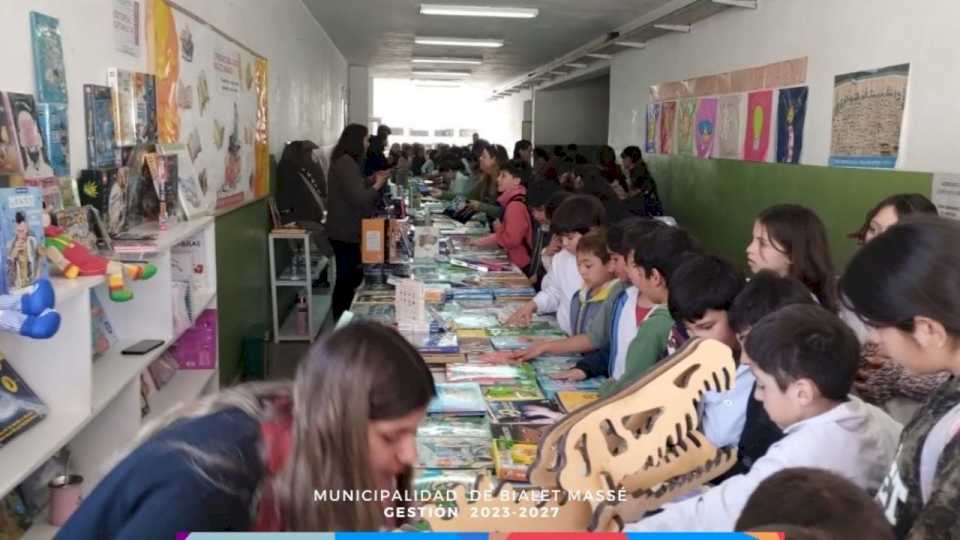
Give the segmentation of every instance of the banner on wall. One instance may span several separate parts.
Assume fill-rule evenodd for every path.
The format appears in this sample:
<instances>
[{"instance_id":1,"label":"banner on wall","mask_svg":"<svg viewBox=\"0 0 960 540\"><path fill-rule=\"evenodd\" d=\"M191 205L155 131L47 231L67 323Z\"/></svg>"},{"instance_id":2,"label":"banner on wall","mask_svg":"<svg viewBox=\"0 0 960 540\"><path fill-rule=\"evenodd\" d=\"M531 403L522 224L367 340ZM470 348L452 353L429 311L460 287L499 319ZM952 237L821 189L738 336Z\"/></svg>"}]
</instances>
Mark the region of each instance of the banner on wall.
<instances>
[{"instance_id":1,"label":"banner on wall","mask_svg":"<svg viewBox=\"0 0 960 540\"><path fill-rule=\"evenodd\" d=\"M677 145L676 154L690 156L694 155L694 126L697 104L697 100L693 99L685 99L678 102L677 120L676 137Z\"/></svg>"},{"instance_id":2,"label":"banner on wall","mask_svg":"<svg viewBox=\"0 0 960 540\"><path fill-rule=\"evenodd\" d=\"M718 101L716 98L703 98L698 103L695 124L695 137L696 153L699 158L709 158L713 154L716 137L716 128Z\"/></svg>"},{"instance_id":3,"label":"banner on wall","mask_svg":"<svg viewBox=\"0 0 960 540\"><path fill-rule=\"evenodd\" d=\"M747 98L747 111L746 134L744 140L744 160L762 162L767 160L770 143L772 116L772 100L773 90L766 90L750 93Z\"/></svg>"},{"instance_id":4,"label":"banner on wall","mask_svg":"<svg viewBox=\"0 0 960 540\"><path fill-rule=\"evenodd\" d=\"M161 143L185 144L202 185L208 186L203 196L218 209L234 207L268 194L267 60L183 8L167 0L151 0L149 12L150 53L157 80L157 99L158 137Z\"/></svg>"},{"instance_id":5,"label":"banner on wall","mask_svg":"<svg viewBox=\"0 0 960 540\"><path fill-rule=\"evenodd\" d=\"M657 153L660 128L661 104L657 103L647 105L645 146L644 151L647 153Z\"/></svg>"},{"instance_id":6,"label":"banner on wall","mask_svg":"<svg viewBox=\"0 0 960 540\"><path fill-rule=\"evenodd\" d=\"M882 168L894 168L899 154L900 137L909 76L909 63L879 69L845 74L835 77L831 146L829 164L833 166Z\"/></svg>"},{"instance_id":7,"label":"banner on wall","mask_svg":"<svg viewBox=\"0 0 960 540\"><path fill-rule=\"evenodd\" d=\"M717 130L718 150L718 157L728 159L741 159L743 137L742 130L744 111L744 101L743 96L739 94L719 97Z\"/></svg>"},{"instance_id":8,"label":"banner on wall","mask_svg":"<svg viewBox=\"0 0 960 540\"><path fill-rule=\"evenodd\" d=\"M802 148L808 93L808 87L799 87L781 90L779 94L777 129L777 145L776 158L777 162L795 164L799 163Z\"/></svg>"},{"instance_id":9,"label":"banner on wall","mask_svg":"<svg viewBox=\"0 0 960 540\"><path fill-rule=\"evenodd\" d=\"M662 104L661 114L660 137L660 154L670 154L674 153L673 147L674 141L674 130L676 122L677 102L671 101Z\"/></svg>"}]
</instances>

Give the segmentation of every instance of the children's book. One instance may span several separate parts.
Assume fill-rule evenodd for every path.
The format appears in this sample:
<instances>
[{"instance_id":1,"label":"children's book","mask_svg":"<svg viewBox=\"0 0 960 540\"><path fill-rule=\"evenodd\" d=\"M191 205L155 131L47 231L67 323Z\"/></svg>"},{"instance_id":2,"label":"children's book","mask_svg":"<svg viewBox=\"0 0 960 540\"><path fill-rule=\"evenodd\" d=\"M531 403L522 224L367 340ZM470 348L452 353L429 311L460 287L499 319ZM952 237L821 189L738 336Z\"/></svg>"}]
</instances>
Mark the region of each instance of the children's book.
<instances>
[{"instance_id":1,"label":"children's book","mask_svg":"<svg viewBox=\"0 0 960 540\"><path fill-rule=\"evenodd\" d=\"M564 337L565 335L562 330L546 322L535 322L531 325L526 327L498 327L488 328L487 331L491 338L504 336L517 337L521 336L551 338L552 337Z\"/></svg>"},{"instance_id":2,"label":"children's book","mask_svg":"<svg viewBox=\"0 0 960 540\"><path fill-rule=\"evenodd\" d=\"M31 187L35 187L41 190L44 205L46 210L52 212L59 210L63 208L63 203L59 186L58 178L54 177L49 177L45 178L40 178L24 179L24 186Z\"/></svg>"},{"instance_id":3,"label":"children's book","mask_svg":"<svg viewBox=\"0 0 960 540\"><path fill-rule=\"evenodd\" d=\"M455 354L423 354L422 356L425 362L429 365L438 365L442 366L445 365L463 363L467 361L466 355L460 353ZM442 382L446 382L446 373L444 370L444 377Z\"/></svg>"},{"instance_id":4,"label":"children's book","mask_svg":"<svg viewBox=\"0 0 960 540\"><path fill-rule=\"evenodd\" d=\"M516 381L523 378L529 378L529 367L518 365L469 363L471 364L447 365L447 381L452 382L474 382L482 384L493 384L499 382L507 382Z\"/></svg>"},{"instance_id":5,"label":"children's book","mask_svg":"<svg viewBox=\"0 0 960 540\"><path fill-rule=\"evenodd\" d=\"M425 417L417 429L417 436L426 438L445 437L455 437L491 439L491 426L486 416L463 416L441 415L432 414Z\"/></svg>"},{"instance_id":6,"label":"children's book","mask_svg":"<svg viewBox=\"0 0 960 540\"><path fill-rule=\"evenodd\" d=\"M418 468L466 469L489 468L493 466L492 445L490 439L444 438L418 438L417 445Z\"/></svg>"},{"instance_id":7,"label":"children's book","mask_svg":"<svg viewBox=\"0 0 960 540\"><path fill-rule=\"evenodd\" d=\"M10 113L13 119L21 156L22 170L22 176L26 179L39 179L54 176L54 172L48 161L44 140L40 127L36 104L33 95L8 92L7 97Z\"/></svg>"},{"instance_id":8,"label":"children's book","mask_svg":"<svg viewBox=\"0 0 960 540\"><path fill-rule=\"evenodd\" d=\"M535 460L537 455L538 445L499 439L493 443L495 466L497 477L504 480L519 482L528 482L528 470Z\"/></svg>"},{"instance_id":9,"label":"children's book","mask_svg":"<svg viewBox=\"0 0 960 540\"><path fill-rule=\"evenodd\" d=\"M44 245L43 204L41 191L35 187L0 188L0 247L3 251L2 264L3 271L0 280L0 293L9 294L18 292L35 283L38 279L47 277L47 262L40 249Z\"/></svg>"},{"instance_id":10,"label":"children's book","mask_svg":"<svg viewBox=\"0 0 960 540\"><path fill-rule=\"evenodd\" d=\"M512 299L510 300L518 299L533 298L536 294L536 290L531 287L526 287L508 288L501 287L499 288L493 288L492 292L497 300Z\"/></svg>"},{"instance_id":11,"label":"children's book","mask_svg":"<svg viewBox=\"0 0 960 540\"><path fill-rule=\"evenodd\" d=\"M549 399L553 399L560 391L598 391L602 384L606 379L602 377L597 377L580 381L563 381L554 379L549 375L541 373L537 375L537 379L545 395Z\"/></svg>"},{"instance_id":12,"label":"children's book","mask_svg":"<svg viewBox=\"0 0 960 540\"><path fill-rule=\"evenodd\" d=\"M505 383L481 386L485 398L488 402L495 401L519 401L543 399L544 395L535 383Z\"/></svg>"},{"instance_id":13,"label":"children's book","mask_svg":"<svg viewBox=\"0 0 960 540\"><path fill-rule=\"evenodd\" d=\"M116 165L115 146L115 128L113 114L113 102L111 89L105 86L86 84L84 88L84 101L86 125L87 149L88 167L92 169L112 167Z\"/></svg>"},{"instance_id":14,"label":"children's book","mask_svg":"<svg viewBox=\"0 0 960 540\"><path fill-rule=\"evenodd\" d=\"M538 374L550 375L564 372L574 368L580 357L568 356L540 356L531 363Z\"/></svg>"},{"instance_id":15,"label":"children's book","mask_svg":"<svg viewBox=\"0 0 960 540\"><path fill-rule=\"evenodd\" d=\"M30 16L34 69L38 101L43 102L67 104L67 84L66 80L61 37L58 19L36 12L31 12Z\"/></svg>"},{"instance_id":16,"label":"children's book","mask_svg":"<svg viewBox=\"0 0 960 540\"><path fill-rule=\"evenodd\" d=\"M80 206L91 206L99 213L101 220L107 220L109 215L109 206L110 190L108 186L108 178L107 171L102 169L82 169L77 179L77 189Z\"/></svg>"},{"instance_id":17,"label":"children's book","mask_svg":"<svg viewBox=\"0 0 960 540\"><path fill-rule=\"evenodd\" d=\"M431 402L427 412L433 414L452 414L469 416L486 414L486 406L480 386L475 383L443 383L436 385L437 395Z\"/></svg>"},{"instance_id":18,"label":"children's book","mask_svg":"<svg viewBox=\"0 0 960 540\"><path fill-rule=\"evenodd\" d=\"M494 348L499 351L515 351L525 349L531 346L532 342L525 336L497 336L489 338Z\"/></svg>"},{"instance_id":19,"label":"children's book","mask_svg":"<svg viewBox=\"0 0 960 540\"><path fill-rule=\"evenodd\" d=\"M9 363L0 352L0 448L13 438L35 425L47 416L48 411L47 407Z\"/></svg>"},{"instance_id":20,"label":"children's book","mask_svg":"<svg viewBox=\"0 0 960 540\"><path fill-rule=\"evenodd\" d=\"M486 472L484 469L416 469L412 485L415 492L422 493L434 493L445 494L462 485L467 492L474 489L478 477Z\"/></svg>"},{"instance_id":21,"label":"children's book","mask_svg":"<svg viewBox=\"0 0 960 540\"><path fill-rule=\"evenodd\" d=\"M493 347L488 337L466 337L460 336L458 331L460 349L462 353L471 354L479 354L491 352L493 351Z\"/></svg>"},{"instance_id":22,"label":"children's book","mask_svg":"<svg viewBox=\"0 0 960 540\"><path fill-rule=\"evenodd\" d=\"M112 91L113 105L112 111L115 129L115 141L117 146L131 146L137 143L136 130L135 124L137 115L134 100L133 72L115 68L109 68L107 72L107 82Z\"/></svg>"},{"instance_id":23,"label":"children's book","mask_svg":"<svg viewBox=\"0 0 960 540\"><path fill-rule=\"evenodd\" d=\"M91 318L91 330L93 349L93 355L94 359L100 357L116 344L118 339L107 314L99 300L95 291L91 289L90 294Z\"/></svg>"},{"instance_id":24,"label":"children's book","mask_svg":"<svg viewBox=\"0 0 960 540\"><path fill-rule=\"evenodd\" d=\"M189 220L206 214L210 211L197 177L192 161L185 146L181 144L157 145L158 151L176 162L175 174L171 168L171 175L176 174L177 180L177 197L179 202L178 209L182 217ZM167 204L171 203L168 197Z\"/></svg>"},{"instance_id":25,"label":"children's book","mask_svg":"<svg viewBox=\"0 0 960 540\"><path fill-rule=\"evenodd\" d=\"M68 112L66 103L39 103L38 108L38 114L41 131L43 135L48 161L56 177L71 177L70 170Z\"/></svg>"},{"instance_id":26,"label":"children's book","mask_svg":"<svg viewBox=\"0 0 960 540\"><path fill-rule=\"evenodd\" d=\"M404 336L423 354L452 354L459 353L458 339L456 334L451 332L444 333L405 333Z\"/></svg>"},{"instance_id":27,"label":"children's book","mask_svg":"<svg viewBox=\"0 0 960 540\"><path fill-rule=\"evenodd\" d=\"M352 310L355 317L359 320L374 321L389 326L395 325L395 306L391 304L355 304Z\"/></svg>"},{"instance_id":28,"label":"children's book","mask_svg":"<svg viewBox=\"0 0 960 540\"><path fill-rule=\"evenodd\" d=\"M14 119L8 102L6 93L0 92L0 175L18 174L22 173L22 160L18 144Z\"/></svg>"},{"instance_id":29,"label":"children's book","mask_svg":"<svg viewBox=\"0 0 960 540\"><path fill-rule=\"evenodd\" d=\"M418 226L415 227L414 246L414 255L415 259L433 259L439 255L439 242L440 234L438 229L434 227Z\"/></svg>"},{"instance_id":30,"label":"children's book","mask_svg":"<svg viewBox=\"0 0 960 540\"><path fill-rule=\"evenodd\" d=\"M524 423L535 424L554 424L564 415L553 401L542 399L529 401L487 401L488 410L494 424L520 424Z\"/></svg>"},{"instance_id":31,"label":"children's book","mask_svg":"<svg viewBox=\"0 0 960 540\"><path fill-rule=\"evenodd\" d=\"M75 206L56 211L53 214L55 224L64 230L76 242L91 250L97 250L97 240L96 235L92 230L89 222L87 209L83 207Z\"/></svg>"},{"instance_id":32,"label":"children's book","mask_svg":"<svg viewBox=\"0 0 960 540\"><path fill-rule=\"evenodd\" d=\"M157 139L156 98L156 80L155 75L136 72L132 75L135 115L135 131L137 144L150 143L155 143Z\"/></svg>"},{"instance_id":33,"label":"children's book","mask_svg":"<svg viewBox=\"0 0 960 540\"><path fill-rule=\"evenodd\" d=\"M518 423L516 424L491 424L491 430L494 439L500 439L533 444L538 444L545 434L552 426L548 424L530 424Z\"/></svg>"},{"instance_id":34,"label":"children's book","mask_svg":"<svg viewBox=\"0 0 960 540\"><path fill-rule=\"evenodd\" d=\"M565 412L570 413L599 399L599 393L594 391L558 391L556 395L557 400Z\"/></svg>"}]
</instances>

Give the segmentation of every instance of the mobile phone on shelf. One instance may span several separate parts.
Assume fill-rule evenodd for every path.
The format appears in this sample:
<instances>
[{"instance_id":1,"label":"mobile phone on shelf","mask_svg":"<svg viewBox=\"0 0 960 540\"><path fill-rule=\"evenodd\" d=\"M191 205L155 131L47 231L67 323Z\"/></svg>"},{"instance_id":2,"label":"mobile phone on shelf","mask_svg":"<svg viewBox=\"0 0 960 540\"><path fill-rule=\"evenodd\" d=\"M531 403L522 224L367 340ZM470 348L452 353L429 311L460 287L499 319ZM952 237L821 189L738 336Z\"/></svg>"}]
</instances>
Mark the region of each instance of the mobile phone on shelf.
<instances>
[{"instance_id":1,"label":"mobile phone on shelf","mask_svg":"<svg viewBox=\"0 0 960 540\"><path fill-rule=\"evenodd\" d=\"M147 340L142 340L122 350L121 353L125 355L140 355L145 354L163 345L164 341L160 340L145 339Z\"/></svg>"}]
</instances>

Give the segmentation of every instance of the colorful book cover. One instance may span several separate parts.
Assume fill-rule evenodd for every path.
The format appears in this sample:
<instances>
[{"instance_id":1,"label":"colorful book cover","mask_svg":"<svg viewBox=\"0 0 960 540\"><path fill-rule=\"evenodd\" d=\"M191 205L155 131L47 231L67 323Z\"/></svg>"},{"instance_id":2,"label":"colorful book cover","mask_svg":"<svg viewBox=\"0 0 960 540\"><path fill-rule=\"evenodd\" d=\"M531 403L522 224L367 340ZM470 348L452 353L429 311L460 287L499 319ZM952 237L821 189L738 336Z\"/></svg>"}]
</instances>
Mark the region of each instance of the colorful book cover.
<instances>
[{"instance_id":1,"label":"colorful book cover","mask_svg":"<svg viewBox=\"0 0 960 540\"><path fill-rule=\"evenodd\" d=\"M487 364L472 363L468 364L447 365L447 381L452 382L474 382L482 384L493 384L499 382L508 382L523 379L530 379L530 370L529 366L498 364Z\"/></svg>"},{"instance_id":2,"label":"colorful book cover","mask_svg":"<svg viewBox=\"0 0 960 540\"><path fill-rule=\"evenodd\" d=\"M60 190L59 181L58 177L48 177L39 179L24 179L24 186L31 187L35 187L41 190L44 205L46 210L51 212L59 210L63 208L63 202Z\"/></svg>"},{"instance_id":3,"label":"colorful book cover","mask_svg":"<svg viewBox=\"0 0 960 540\"><path fill-rule=\"evenodd\" d=\"M484 336L480 337L466 337L460 336L458 331L460 350L462 353L469 354L479 354L491 352L493 351L493 347L488 337Z\"/></svg>"},{"instance_id":4,"label":"colorful book cover","mask_svg":"<svg viewBox=\"0 0 960 540\"><path fill-rule=\"evenodd\" d=\"M168 156L158 155L158 163L163 174L164 178L162 199L164 208L163 213L166 217L167 222L176 222L180 213L179 190L180 186L179 184L178 161L175 156Z\"/></svg>"},{"instance_id":5,"label":"colorful book cover","mask_svg":"<svg viewBox=\"0 0 960 540\"><path fill-rule=\"evenodd\" d=\"M3 252L3 274L0 278L0 293L5 294L15 293L33 284L39 279L47 276L47 262L40 249L44 245L42 194L39 189L30 187L0 189L0 236Z\"/></svg>"},{"instance_id":6,"label":"colorful book cover","mask_svg":"<svg viewBox=\"0 0 960 540\"><path fill-rule=\"evenodd\" d=\"M117 343L118 339L107 314L94 290L90 290L91 322L91 332L94 358L101 356Z\"/></svg>"},{"instance_id":7,"label":"colorful book cover","mask_svg":"<svg viewBox=\"0 0 960 540\"><path fill-rule=\"evenodd\" d=\"M351 310L357 320L363 320L377 322L391 327L395 323L396 315L395 305L391 304L355 304Z\"/></svg>"},{"instance_id":8,"label":"colorful book cover","mask_svg":"<svg viewBox=\"0 0 960 540\"><path fill-rule=\"evenodd\" d=\"M446 313L441 315L455 330L466 329L483 329L498 326L500 323L496 316L488 313L470 312L462 312L454 314Z\"/></svg>"},{"instance_id":9,"label":"colorful book cover","mask_svg":"<svg viewBox=\"0 0 960 540\"><path fill-rule=\"evenodd\" d=\"M459 363L463 363L467 361L466 355L459 353L454 354L422 354L424 361L429 365L445 365ZM444 370L444 376L443 381L434 381L437 382L446 382L446 373Z\"/></svg>"},{"instance_id":10,"label":"colorful book cover","mask_svg":"<svg viewBox=\"0 0 960 540\"><path fill-rule=\"evenodd\" d=\"M110 191L107 185L108 181L107 173L105 169L82 169L77 179L77 189L80 206L90 206L97 210L102 221L106 223L108 216L108 204Z\"/></svg>"},{"instance_id":11,"label":"colorful book cover","mask_svg":"<svg viewBox=\"0 0 960 540\"><path fill-rule=\"evenodd\" d=\"M535 461L538 448L536 444L523 443L510 440L497 439L493 444L494 458L496 473L498 478L509 481L528 482L528 469Z\"/></svg>"},{"instance_id":12,"label":"colorful book cover","mask_svg":"<svg viewBox=\"0 0 960 540\"><path fill-rule=\"evenodd\" d=\"M514 424L491 424L491 430L494 439L509 440L519 442L534 444L538 444L543 437L552 426L548 424L531 424L518 423Z\"/></svg>"},{"instance_id":13,"label":"colorful book cover","mask_svg":"<svg viewBox=\"0 0 960 540\"><path fill-rule=\"evenodd\" d=\"M550 375L563 372L574 368L580 357L564 356L541 356L532 362L533 367L538 374Z\"/></svg>"},{"instance_id":14,"label":"colorful book cover","mask_svg":"<svg viewBox=\"0 0 960 540\"><path fill-rule=\"evenodd\" d=\"M192 162L185 146L181 144L158 145L158 151L176 160L177 190L177 195L179 202L179 212L186 219L193 219L210 212L207 205Z\"/></svg>"},{"instance_id":15,"label":"colorful book cover","mask_svg":"<svg viewBox=\"0 0 960 540\"><path fill-rule=\"evenodd\" d=\"M490 468L494 466L491 439L442 438L417 438L417 468L464 469Z\"/></svg>"},{"instance_id":16,"label":"colorful book cover","mask_svg":"<svg viewBox=\"0 0 960 540\"><path fill-rule=\"evenodd\" d=\"M499 351L515 351L528 348L533 343L525 336L496 336L489 338L494 348Z\"/></svg>"},{"instance_id":17,"label":"colorful book cover","mask_svg":"<svg viewBox=\"0 0 960 540\"><path fill-rule=\"evenodd\" d=\"M88 161L88 167L93 169L112 167L116 165L115 146L115 128L113 116L113 102L111 89L105 86L86 84L84 88L84 98Z\"/></svg>"},{"instance_id":18,"label":"colorful book cover","mask_svg":"<svg viewBox=\"0 0 960 540\"><path fill-rule=\"evenodd\" d=\"M535 322L531 325L526 327L500 327L488 328L487 332L491 338L500 337L564 337L565 335L561 329L546 322Z\"/></svg>"},{"instance_id":19,"label":"colorful book cover","mask_svg":"<svg viewBox=\"0 0 960 540\"><path fill-rule=\"evenodd\" d=\"M549 399L554 399L559 391L598 391L600 387L606 379L602 377L597 377L580 381L564 381L553 379L550 375L538 374L537 379L539 384L545 395Z\"/></svg>"},{"instance_id":20,"label":"colorful book cover","mask_svg":"<svg viewBox=\"0 0 960 540\"><path fill-rule=\"evenodd\" d=\"M434 227L418 226L414 230L415 234L414 239L414 257L417 259L434 259L439 253L439 241L440 235L438 229Z\"/></svg>"},{"instance_id":21,"label":"colorful book cover","mask_svg":"<svg viewBox=\"0 0 960 540\"><path fill-rule=\"evenodd\" d=\"M437 395L431 402L427 412L433 414L453 414L470 416L477 415L483 415L486 411L486 406L480 386L475 383L443 383L436 385Z\"/></svg>"},{"instance_id":22,"label":"colorful book cover","mask_svg":"<svg viewBox=\"0 0 960 540\"><path fill-rule=\"evenodd\" d=\"M562 408L568 413L570 413L599 399L599 393L594 391L557 391L557 400Z\"/></svg>"},{"instance_id":23,"label":"colorful book cover","mask_svg":"<svg viewBox=\"0 0 960 540\"><path fill-rule=\"evenodd\" d=\"M39 103L38 108L38 118L47 153L48 162L57 177L71 177L70 170L68 112L66 103Z\"/></svg>"},{"instance_id":24,"label":"colorful book cover","mask_svg":"<svg viewBox=\"0 0 960 540\"><path fill-rule=\"evenodd\" d=\"M491 426L486 416L461 416L439 415L428 415L417 428L417 436L426 438L447 437L479 438L491 439Z\"/></svg>"},{"instance_id":25,"label":"colorful book cover","mask_svg":"<svg viewBox=\"0 0 960 540\"><path fill-rule=\"evenodd\" d=\"M453 354L459 352L458 339L456 334L451 332L444 333L405 333L404 336L423 354Z\"/></svg>"},{"instance_id":26,"label":"colorful book cover","mask_svg":"<svg viewBox=\"0 0 960 540\"><path fill-rule=\"evenodd\" d=\"M536 384L525 383L504 383L502 384L483 385L482 390L485 398L488 402L497 401L524 401L544 399L544 395Z\"/></svg>"},{"instance_id":27,"label":"colorful book cover","mask_svg":"<svg viewBox=\"0 0 960 540\"><path fill-rule=\"evenodd\" d=\"M109 68L107 74L107 82L112 92L112 111L115 129L115 141L117 146L131 146L137 143L135 127L137 113L135 108L134 93L133 72L115 68Z\"/></svg>"},{"instance_id":28,"label":"colorful book cover","mask_svg":"<svg viewBox=\"0 0 960 540\"><path fill-rule=\"evenodd\" d=\"M0 354L0 447L45 418L48 412L48 408L23 379L13 368L2 354Z\"/></svg>"},{"instance_id":29,"label":"colorful book cover","mask_svg":"<svg viewBox=\"0 0 960 540\"><path fill-rule=\"evenodd\" d=\"M483 469L416 469L412 487L417 493L439 493L444 494L462 485L466 491L474 489L478 477L487 471Z\"/></svg>"},{"instance_id":30,"label":"colorful book cover","mask_svg":"<svg viewBox=\"0 0 960 540\"><path fill-rule=\"evenodd\" d=\"M37 95L38 100L42 102L59 103L67 104L67 84L66 80L61 37L58 19L36 12L31 12L30 16L33 56Z\"/></svg>"},{"instance_id":31,"label":"colorful book cover","mask_svg":"<svg viewBox=\"0 0 960 540\"><path fill-rule=\"evenodd\" d=\"M498 288L493 288L492 293L496 299L530 298L534 297L536 294L536 290L531 287L500 287Z\"/></svg>"},{"instance_id":32,"label":"colorful book cover","mask_svg":"<svg viewBox=\"0 0 960 540\"><path fill-rule=\"evenodd\" d=\"M20 174L22 171L22 160L17 139L13 116L10 109L6 93L0 93L0 175L15 174Z\"/></svg>"},{"instance_id":33,"label":"colorful book cover","mask_svg":"<svg viewBox=\"0 0 960 540\"><path fill-rule=\"evenodd\" d=\"M89 222L87 209L79 206L74 206L59 210L53 213L54 222L58 226L62 228L72 237L74 241L86 247L91 250L96 250L97 246L97 240Z\"/></svg>"},{"instance_id":34,"label":"colorful book cover","mask_svg":"<svg viewBox=\"0 0 960 540\"><path fill-rule=\"evenodd\" d=\"M47 155L44 145L44 139L41 132L37 112L37 107L33 96L29 94L22 94L7 92L7 99L8 105L14 123L21 156L22 174L25 179L46 178L54 175L54 171L47 161Z\"/></svg>"},{"instance_id":35,"label":"colorful book cover","mask_svg":"<svg viewBox=\"0 0 960 540\"><path fill-rule=\"evenodd\" d=\"M136 140L137 144L150 143L155 143L157 139L157 131L156 84L155 75L136 72L133 75L133 85L135 116L135 128Z\"/></svg>"},{"instance_id":36,"label":"colorful book cover","mask_svg":"<svg viewBox=\"0 0 960 540\"><path fill-rule=\"evenodd\" d=\"M488 410L494 424L553 424L560 419L563 415L556 403L545 399L528 401L487 401Z\"/></svg>"}]
</instances>

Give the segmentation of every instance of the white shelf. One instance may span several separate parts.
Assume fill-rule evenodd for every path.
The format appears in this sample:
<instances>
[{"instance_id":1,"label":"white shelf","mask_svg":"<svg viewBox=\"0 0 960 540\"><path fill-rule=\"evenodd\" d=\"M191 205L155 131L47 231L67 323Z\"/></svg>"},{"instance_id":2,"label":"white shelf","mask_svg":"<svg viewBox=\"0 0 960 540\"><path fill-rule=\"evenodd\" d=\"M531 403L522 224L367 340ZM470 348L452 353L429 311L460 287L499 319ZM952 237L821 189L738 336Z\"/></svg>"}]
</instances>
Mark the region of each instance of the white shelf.
<instances>
[{"instance_id":1,"label":"white shelf","mask_svg":"<svg viewBox=\"0 0 960 540\"><path fill-rule=\"evenodd\" d=\"M85 411L73 410L58 410L51 408L47 417L0 448L0 471L0 493L6 494L13 489L38 467L52 456L86 425L91 418Z\"/></svg>"},{"instance_id":2,"label":"white shelf","mask_svg":"<svg viewBox=\"0 0 960 540\"><path fill-rule=\"evenodd\" d=\"M169 337L159 337L155 339L164 339L164 344L145 354L139 355L123 355L121 351L138 341L120 341L93 363L93 377L92 408L93 415L97 415L111 400L119 394L123 387L139 376L143 370L164 353L173 342Z\"/></svg>"},{"instance_id":3,"label":"white shelf","mask_svg":"<svg viewBox=\"0 0 960 540\"><path fill-rule=\"evenodd\" d=\"M140 251L114 253L113 256L119 259L135 259L142 255L150 254L168 250L179 242L196 234L212 223L213 217L203 217L195 220L180 222L169 226L167 230L161 231L158 225L154 224L136 227L129 232L133 233L156 234L157 238L155 245Z\"/></svg>"},{"instance_id":4,"label":"white shelf","mask_svg":"<svg viewBox=\"0 0 960 540\"><path fill-rule=\"evenodd\" d=\"M99 285L105 281L104 276L90 276L88 277L80 277L73 279L67 279L63 277L51 277L50 281L54 289L56 301L59 305L76 296L87 293L91 289Z\"/></svg>"},{"instance_id":5,"label":"white shelf","mask_svg":"<svg viewBox=\"0 0 960 540\"><path fill-rule=\"evenodd\" d=\"M195 301L194 306L194 312L197 316L205 310L210 308L216 298L217 292L214 288L211 290L198 290L193 293Z\"/></svg>"},{"instance_id":6,"label":"white shelf","mask_svg":"<svg viewBox=\"0 0 960 540\"><path fill-rule=\"evenodd\" d=\"M297 316L297 309L296 305L292 308L280 328L280 331L277 337L281 341L313 341L316 337L329 316L332 305L332 294L314 294L311 299L312 301L312 314L310 331L308 335L302 334L297 332L296 320Z\"/></svg>"},{"instance_id":7,"label":"white shelf","mask_svg":"<svg viewBox=\"0 0 960 540\"><path fill-rule=\"evenodd\" d=\"M217 369L201 369L199 370L179 370L167 384L148 397L150 412L144 419L145 422L150 421L169 411L175 406L183 402L195 399L201 395L216 373Z\"/></svg>"}]
</instances>

